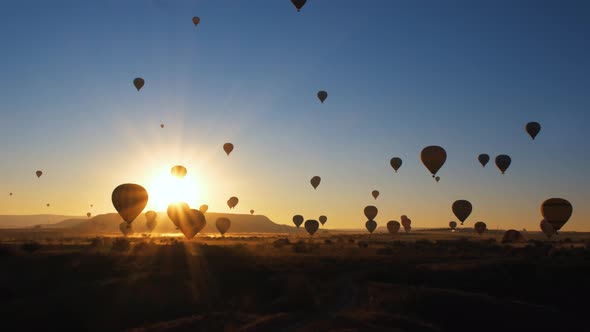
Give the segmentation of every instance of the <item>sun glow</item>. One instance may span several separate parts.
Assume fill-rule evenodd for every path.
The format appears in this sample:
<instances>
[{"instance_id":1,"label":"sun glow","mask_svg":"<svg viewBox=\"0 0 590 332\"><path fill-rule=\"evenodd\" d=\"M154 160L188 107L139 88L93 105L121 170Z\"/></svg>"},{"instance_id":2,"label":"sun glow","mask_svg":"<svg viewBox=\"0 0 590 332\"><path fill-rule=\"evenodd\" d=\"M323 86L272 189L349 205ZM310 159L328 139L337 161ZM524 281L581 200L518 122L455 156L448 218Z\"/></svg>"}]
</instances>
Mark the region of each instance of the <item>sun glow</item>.
<instances>
[{"instance_id":1,"label":"sun glow","mask_svg":"<svg viewBox=\"0 0 590 332\"><path fill-rule=\"evenodd\" d=\"M199 188L199 184L197 180L190 172L183 178L177 178L171 175L169 170L161 173L154 178L148 187L149 198L148 209L152 209L158 211L165 211L170 203L181 202L185 202L192 206L199 203L201 199Z\"/></svg>"}]
</instances>

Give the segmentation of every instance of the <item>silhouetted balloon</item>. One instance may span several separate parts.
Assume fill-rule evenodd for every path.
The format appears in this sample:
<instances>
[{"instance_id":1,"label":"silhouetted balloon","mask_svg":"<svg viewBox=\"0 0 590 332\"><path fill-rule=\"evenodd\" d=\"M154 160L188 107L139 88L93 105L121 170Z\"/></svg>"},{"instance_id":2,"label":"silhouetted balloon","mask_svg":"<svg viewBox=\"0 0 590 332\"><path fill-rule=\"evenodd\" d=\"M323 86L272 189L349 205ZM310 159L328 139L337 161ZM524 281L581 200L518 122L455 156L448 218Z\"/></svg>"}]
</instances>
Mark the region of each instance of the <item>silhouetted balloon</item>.
<instances>
[{"instance_id":1,"label":"silhouetted balloon","mask_svg":"<svg viewBox=\"0 0 590 332\"><path fill-rule=\"evenodd\" d=\"M231 223L230 219L223 217L216 219L216 227L219 232L223 237L226 232L227 232L231 225Z\"/></svg>"},{"instance_id":2,"label":"silhouetted balloon","mask_svg":"<svg viewBox=\"0 0 590 332\"><path fill-rule=\"evenodd\" d=\"M86 214L89 219L91 217L91 213L89 212Z\"/></svg>"},{"instance_id":3,"label":"silhouetted balloon","mask_svg":"<svg viewBox=\"0 0 590 332\"><path fill-rule=\"evenodd\" d=\"M132 225L125 222L123 222L119 224L119 228L122 234L126 237L132 234L133 234L133 230Z\"/></svg>"},{"instance_id":4,"label":"silhouetted balloon","mask_svg":"<svg viewBox=\"0 0 590 332\"><path fill-rule=\"evenodd\" d=\"M573 212L573 208L570 202L564 199L558 198L551 198L542 203L541 208L541 213L545 220L557 231L561 229L569 219Z\"/></svg>"},{"instance_id":5,"label":"silhouetted balloon","mask_svg":"<svg viewBox=\"0 0 590 332\"><path fill-rule=\"evenodd\" d=\"M474 224L474 228L477 233L481 235L482 233L486 231L487 227L487 226L484 222L480 221L479 221Z\"/></svg>"},{"instance_id":6,"label":"silhouetted balloon","mask_svg":"<svg viewBox=\"0 0 590 332\"><path fill-rule=\"evenodd\" d=\"M254 210L250 210L250 214L253 215L255 211Z\"/></svg>"},{"instance_id":7,"label":"silhouetted balloon","mask_svg":"<svg viewBox=\"0 0 590 332\"><path fill-rule=\"evenodd\" d=\"M403 215L401 216L401 220L402 226L403 226L406 233L409 233L411 230L411 225L412 221L407 216Z\"/></svg>"},{"instance_id":8,"label":"silhouetted balloon","mask_svg":"<svg viewBox=\"0 0 590 332\"><path fill-rule=\"evenodd\" d=\"M197 26L200 22L200 18L195 16L195 17L192 18L192 21L195 26Z\"/></svg>"},{"instance_id":9,"label":"silhouetted balloon","mask_svg":"<svg viewBox=\"0 0 590 332\"><path fill-rule=\"evenodd\" d=\"M312 236L316 233L319 228L319 222L315 220L307 220L306 219L304 227L311 237Z\"/></svg>"},{"instance_id":10,"label":"silhouetted balloon","mask_svg":"<svg viewBox=\"0 0 590 332\"><path fill-rule=\"evenodd\" d=\"M447 156L446 151L442 147L438 146L428 146L422 150L421 155L421 160L425 167L429 170L434 178L436 174L444 164L446 162Z\"/></svg>"},{"instance_id":11,"label":"silhouetted balloon","mask_svg":"<svg viewBox=\"0 0 590 332\"><path fill-rule=\"evenodd\" d=\"M449 227L452 229L450 230L455 230L456 226L457 228L457 223L455 221L451 221L450 223L449 221Z\"/></svg>"},{"instance_id":12,"label":"silhouetted balloon","mask_svg":"<svg viewBox=\"0 0 590 332\"><path fill-rule=\"evenodd\" d=\"M452 210L455 216L460 220L460 221L462 225L467 218L468 218L472 211L472 205L469 201L465 200L458 200L454 202L452 206Z\"/></svg>"},{"instance_id":13,"label":"silhouetted balloon","mask_svg":"<svg viewBox=\"0 0 590 332\"><path fill-rule=\"evenodd\" d=\"M240 200L236 197L232 196L227 202L228 205L230 209L232 209L236 207L239 201Z\"/></svg>"},{"instance_id":14,"label":"silhouetted balloon","mask_svg":"<svg viewBox=\"0 0 590 332\"><path fill-rule=\"evenodd\" d=\"M297 228L301 228L300 227L304 220L304 217L300 215L294 215L292 219L293 222Z\"/></svg>"},{"instance_id":15,"label":"silhouetted balloon","mask_svg":"<svg viewBox=\"0 0 590 332\"><path fill-rule=\"evenodd\" d=\"M316 189L319 185L321 181L321 178L319 176L315 176L311 178L310 182L313 188Z\"/></svg>"},{"instance_id":16,"label":"silhouetted balloon","mask_svg":"<svg viewBox=\"0 0 590 332\"><path fill-rule=\"evenodd\" d=\"M365 224L366 229L372 234L375 230L377 228L377 224L376 221L372 220L367 220Z\"/></svg>"},{"instance_id":17,"label":"silhouetted balloon","mask_svg":"<svg viewBox=\"0 0 590 332\"><path fill-rule=\"evenodd\" d=\"M525 240L521 233L519 231L512 229L508 230L507 230L503 236L502 241L502 243L512 243L525 242Z\"/></svg>"},{"instance_id":18,"label":"silhouetted balloon","mask_svg":"<svg viewBox=\"0 0 590 332\"><path fill-rule=\"evenodd\" d=\"M235 146L231 143L225 143L223 146L223 150L225 151L228 156L229 156L232 151L233 151L234 147Z\"/></svg>"},{"instance_id":19,"label":"silhouetted balloon","mask_svg":"<svg viewBox=\"0 0 590 332\"><path fill-rule=\"evenodd\" d=\"M45 205L48 207L50 207L50 204L48 203Z\"/></svg>"},{"instance_id":20,"label":"silhouetted balloon","mask_svg":"<svg viewBox=\"0 0 590 332\"><path fill-rule=\"evenodd\" d=\"M206 220L204 214L198 210L194 209L190 209L186 210L182 210L178 217L179 227L182 232L188 240L190 240L195 237L197 233L198 233L204 228L206 224Z\"/></svg>"},{"instance_id":21,"label":"silhouetted balloon","mask_svg":"<svg viewBox=\"0 0 590 332\"><path fill-rule=\"evenodd\" d=\"M179 165L175 165L177 166L172 167L170 173L175 177L180 179L185 177L187 173L187 169L183 166Z\"/></svg>"},{"instance_id":22,"label":"silhouetted balloon","mask_svg":"<svg viewBox=\"0 0 590 332\"><path fill-rule=\"evenodd\" d=\"M151 232L155 229L155 228L157 224L156 217L157 219L157 214L155 211L151 210L145 213L146 221L146 225L150 233Z\"/></svg>"},{"instance_id":23,"label":"silhouetted balloon","mask_svg":"<svg viewBox=\"0 0 590 332\"><path fill-rule=\"evenodd\" d=\"M525 128L530 137L534 140L535 138L539 133L541 129L541 125L537 122L528 122Z\"/></svg>"},{"instance_id":24,"label":"silhouetted balloon","mask_svg":"<svg viewBox=\"0 0 590 332\"><path fill-rule=\"evenodd\" d=\"M36 175L39 179L43 174L43 172L39 170L36 171Z\"/></svg>"},{"instance_id":25,"label":"silhouetted balloon","mask_svg":"<svg viewBox=\"0 0 590 332\"><path fill-rule=\"evenodd\" d=\"M540 221L540 227L542 231L547 237L547 238L551 238L556 232L552 225L544 219Z\"/></svg>"},{"instance_id":26,"label":"silhouetted balloon","mask_svg":"<svg viewBox=\"0 0 590 332\"><path fill-rule=\"evenodd\" d=\"M206 213L208 210L208 205L204 204L199 207L199 211L203 212L201 213Z\"/></svg>"},{"instance_id":27,"label":"silhouetted balloon","mask_svg":"<svg viewBox=\"0 0 590 332\"><path fill-rule=\"evenodd\" d=\"M327 221L327 217L325 215L321 215L319 218L319 223L320 221L321 225L324 225Z\"/></svg>"},{"instance_id":28,"label":"silhouetted balloon","mask_svg":"<svg viewBox=\"0 0 590 332\"><path fill-rule=\"evenodd\" d=\"M478 160L483 167L485 167L489 161L490 160L490 156L487 154L481 154L478 156Z\"/></svg>"},{"instance_id":29,"label":"silhouetted balloon","mask_svg":"<svg viewBox=\"0 0 590 332\"><path fill-rule=\"evenodd\" d=\"M438 183L440 180L440 176L436 176L435 179L436 182Z\"/></svg>"},{"instance_id":30,"label":"silhouetted balloon","mask_svg":"<svg viewBox=\"0 0 590 332\"><path fill-rule=\"evenodd\" d=\"M160 127L163 128L164 128L164 124L161 124Z\"/></svg>"},{"instance_id":31,"label":"silhouetted balloon","mask_svg":"<svg viewBox=\"0 0 590 332\"><path fill-rule=\"evenodd\" d=\"M376 199L377 199L380 193L378 192L380 191L374 190L372 191L372 195L376 201Z\"/></svg>"},{"instance_id":32,"label":"silhouetted balloon","mask_svg":"<svg viewBox=\"0 0 590 332\"><path fill-rule=\"evenodd\" d=\"M397 174L398 169L401 167L402 163L402 159L397 157L395 157L390 160L390 164L391 166Z\"/></svg>"},{"instance_id":33,"label":"silhouetted balloon","mask_svg":"<svg viewBox=\"0 0 590 332\"><path fill-rule=\"evenodd\" d=\"M90 207L93 207L93 204L90 204Z\"/></svg>"},{"instance_id":34,"label":"silhouetted balloon","mask_svg":"<svg viewBox=\"0 0 590 332\"><path fill-rule=\"evenodd\" d=\"M392 220L387 223L387 228L390 234L396 234L398 233L401 226L399 222L397 221Z\"/></svg>"},{"instance_id":35,"label":"silhouetted balloon","mask_svg":"<svg viewBox=\"0 0 590 332\"><path fill-rule=\"evenodd\" d=\"M145 83L144 79L140 78L135 78L133 81L133 83L137 90L138 92L143 87Z\"/></svg>"},{"instance_id":36,"label":"silhouetted balloon","mask_svg":"<svg viewBox=\"0 0 590 332\"><path fill-rule=\"evenodd\" d=\"M141 185L127 183L120 185L113 190L112 195L112 203L119 214L127 223L131 224L139 214L140 214L147 204L149 195L146 190Z\"/></svg>"},{"instance_id":37,"label":"silhouetted balloon","mask_svg":"<svg viewBox=\"0 0 590 332\"><path fill-rule=\"evenodd\" d=\"M13 193L9 193L10 196L13 196Z\"/></svg>"},{"instance_id":38,"label":"silhouetted balloon","mask_svg":"<svg viewBox=\"0 0 590 332\"><path fill-rule=\"evenodd\" d=\"M364 209L364 214L368 220L374 220L378 213L378 211L377 207L373 206L366 206Z\"/></svg>"},{"instance_id":39,"label":"silhouetted balloon","mask_svg":"<svg viewBox=\"0 0 590 332\"><path fill-rule=\"evenodd\" d=\"M503 175L505 172L509 167L511 163L511 158L507 155L500 155L496 157L495 162L496 165Z\"/></svg>"},{"instance_id":40,"label":"silhouetted balloon","mask_svg":"<svg viewBox=\"0 0 590 332\"><path fill-rule=\"evenodd\" d=\"M167 214L168 216L176 227L179 228L180 226L180 218L184 213L183 211L191 210L188 204L184 202L179 202L177 203L172 203L168 206L167 210Z\"/></svg>"},{"instance_id":41,"label":"silhouetted balloon","mask_svg":"<svg viewBox=\"0 0 590 332\"><path fill-rule=\"evenodd\" d=\"M307 0L291 0L292 4L297 8L298 13L305 4Z\"/></svg>"},{"instance_id":42,"label":"silhouetted balloon","mask_svg":"<svg viewBox=\"0 0 590 332\"><path fill-rule=\"evenodd\" d=\"M328 95L326 91L319 91L317 94L317 96L321 102L322 104L327 99Z\"/></svg>"}]
</instances>

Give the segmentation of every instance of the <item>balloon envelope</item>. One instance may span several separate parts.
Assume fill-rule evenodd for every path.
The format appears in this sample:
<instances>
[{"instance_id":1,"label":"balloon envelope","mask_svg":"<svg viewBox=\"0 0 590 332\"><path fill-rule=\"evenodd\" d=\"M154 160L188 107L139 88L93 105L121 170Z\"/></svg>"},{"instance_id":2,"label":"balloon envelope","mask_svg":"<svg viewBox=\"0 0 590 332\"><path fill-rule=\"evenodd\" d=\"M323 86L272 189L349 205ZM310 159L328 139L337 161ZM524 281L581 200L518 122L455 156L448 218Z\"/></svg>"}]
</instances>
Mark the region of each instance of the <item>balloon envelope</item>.
<instances>
[{"instance_id":1,"label":"balloon envelope","mask_svg":"<svg viewBox=\"0 0 590 332\"><path fill-rule=\"evenodd\" d=\"M525 128L530 137L534 140L539 133L541 129L541 125L537 122L528 122Z\"/></svg>"},{"instance_id":2,"label":"balloon envelope","mask_svg":"<svg viewBox=\"0 0 590 332\"><path fill-rule=\"evenodd\" d=\"M223 150L225 151L228 156L229 156L232 151L233 151L234 147L235 146L231 143L225 143L223 146Z\"/></svg>"},{"instance_id":3,"label":"balloon envelope","mask_svg":"<svg viewBox=\"0 0 590 332\"><path fill-rule=\"evenodd\" d=\"M374 220L378 213L378 211L377 207L373 206L366 206L364 209L364 214L368 220Z\"/></svg>"},{"instance_id":4,"label":"balloon envelope","mask_svg":"<svg viewBox=\"0 0 590 332\"><path fill-rule=\"evenodd\" d=\"M188 240L193 238L204 228L206 224L206 220L204 214L198 210L194 209L190 209L186 210L182 210L178 216L179 228Z\"/></svg>"},{"instance_id":5,"label":"balloon envelope","mask_svg":"<svg viewBox=\"0 0 590 332\"><path fill-rule=\"evenodd\" d=\"M137 91L141 91L139 90L144 86L145 82L143 78L135 78L133 81L134 86L136 87Z\"/></svg>"},{"instance_id":6,"label":"balloon envelope","mask_svg":"<svg viewBox=\"0 0 590 332\"><path fill-rule=\"evenodd\" d=\"M319 228L319 222L315 220L306 220L304 226L309 235L312 236L316 233Z\"/></svg>"},{"instance_id":7,"label":"balloon envelope","mask_svg":"<svg viewBox=\"0 0 590 332\"><path fill-rule=\"evenodd\" d=\"M324 225L327 221L327 217L325 215L321 215L319 218L319 223L320 221L321 225Z\"/></svg>"},{"instance_id":8,"label":"balloon envelope","mask_svg":"<svg viewBox=\"0 0 590 332\"><path fill-rule=\"evenodd\" d=\"M200 206L199 209L202 213L206 213L208 210L208 205L204 204Z\"/></svg>"},{"instance_id":9,"label":"balloon envelope","mask_svg":"<svg viewBox=\"0 0 590 332\"><path fill-rule=\"evenodd\" d=\"M487 154L481 154L478 156L478 160L483 167L485 167L489 161L490 160L490 156Z\"/></svg>"},{"instance_id":10,"label":"balloon envelope","mask_svg":"<svg viewBox=\"0 0 590 332\"><path fill-rule=\"evenodd\" d=\"M316 189L319 185L321 181L321 178L319 176L315 176L311 178L310 182L313 188Z\"/></svg>"},{"instance_id":11,"label":"balloon envelope","mask_svg":"<svg viewBox=\"0 0 590 332\"><path fill-rule=\"evenodd\" d=\"M487 226L484 222L480 221L479 221L474 224L474 228L477 233L481 235L482 233L486 231L487 227Z\"/></svg>"},{"instance_id":12,"label":"balloon envelope","mask_svg":"<svg viewBox=\"0 0 590 332\"><path fill-rule=\"evenodd\" d=\"M398 233L401 226L399 222L397 221L392 220L387 223L387 228L390 234L394 234Z\"/></svg>"},{"instance_id":13,"label":"balloon envelope","mask_svg":"<svg viewBox=\"0 0 590 332\"><path fill-rule=\"evenodd\" d=\"M396 173L401 166L402 164L402 159L397 157L395 157L391 159L390 162L391 167L393 168Z\"/></svg>"},{"instance_id":14,"label":"balloon envelope","mask_svg":"<svg viewBox=\"0 0 590 332\"><path fill-rule=\"evenodd\" d=\"M564 199L558 198L552 198L543 202L541 206L541 213L545 220L557 231L561 229L570 218L573 212L573 207L570 202Z\"/></svg>"},{"instance_id":15,"label":"balloon envelope","mask_svg":"<svg viewBox=\"0 0 590 332\"><path fill-rule=\"evenodd\" d=\"M376 221L372 220L367 220L365 224L366 229L372 234L375 230L377 228L377 224Z\"/></svg>"},{"instance_id":16,"label":"balloon envelope","mask_svg":"<svg viewBox=\"0 0 590 332\"><path fill-rule=\"evenodd\" d=\"M495 160L496 165L503 175L509 167L511 163L511 158L507 155L498 155Z\"/></svg>"},{"instance_id":17,"label":"balloon envelope","mask_svg":"<svg viewBox=\"0 0 590 332\"><path fill-rule=\"evenodd\" d=\"M553 226L544 219L540 221L540 228L545 235L548 237L546 238L551 238L555 233L556 235L556 231Z\"/></svg>"},{"instance_id":18,"label":"balloon envelope","mask_svg":"<svg viewBox=\"0 0 590 332\"><path fill-rule=\"evenodd\" d=\"M179 219L180 221L180 216L184 214L184 211L189 210L190 210L190 208L188 204L184 202L181 202L177 203L172 203L168 206L167 210L167 214L173 223L177 228L180 226Z\"/></svg>"},{"instance_id":19,"label":"balloon envelope","mask_svg":"<svg viewBox=\"0 0 590 332\"><path fill-rule=\"evenodd\" d=\"M219 232L222 236L227 232L231 225L231 223L230 219L223 217L216 219L216 227Z\"/></svg>"},{"instance_id":20,"label":"balloon envelope","mask_svg":"<svg viewBox=\"0 0 590 332\"><path fill-rule=\"evenodd\" d=\"M373 190L372 193L372 195L374 198L376 200L380 194L379 191L375 190Z\"/></svg>"},{"instance_id":21,"label":"balloon envelope","mask_svg":"<svg viewBox=\"0 0 590 332\"><path fill-rule=\"evenodd\" d=\"M155 228L157 224L156 217L157 219L157 214L155 211L151 210L145 213L146 221L146 226L151 233Z\"/></svg>"},{"instance_id":22,"label":"balloon envelope","mask_svg":"<svg viewBox=\"0 0 590 332\"><path fill-rule=\"evenodd\" d=\"M235 197L230 197L230 198L227 202L230 209L232 209L236 207L239 201L239 199L238 198L234 196Z\"/></svg>"},{"instance_id":23,"label":"balloon envelope","mask_svg":"<svg viewBox=\"0 0 590 332\"><path fill-rule=\"evenodd\" d=\"M521 233L519 231L512 229L510 229L505 232L502 239L502 243L512 243L525 242L525 240Z\"/></svg>"},{"instance_id":24,"label":"balloon envelope","mask_svg":"<svg viewBox=\"0 0 590 332\"><path fill-rule=\"evenodd\" d=\"M143 210L147 204L149 196L145 188L137 184L126 183L128 184L122 184L115 188L112 193L112 203L119 214L128 224L132 223L135 219Z\"/></svg>"},{"instance_id":25,"label":"balloon envelope","mask_svg":"<svg viewBox=\"0 0 590 332\"><path fill-rule=\"evenodd\" d=\"M86 214L89 219L91 217L91 213L89 212Z\"/></svg>"},{"instance_id":26,"label":"balloon envelope","mask_svg":"<svg viewBox=\"0 0 590 332\"><path fill-rule=\"evenodd\" d=\"M435 180L437 183L440 181L440 177L438 176L437 177L436 175Z\"/></svg>"},{"instance_id":27,"label":"balloon envelope","mask_svg":"<svg viewBox=\"0 0 590 332\"><path fill-rule=\"evenodd\" d=\"M438 146L428 146L422 150L421 155L421 160L425 167L429 170L433 177L434 177L446 161L447 157L446 151L442 147Z\"/></svg>"},{"instance_id":28,"label":"balloon envelope","mask_svg":"<svg viewBox=\"0 0 590 332\"><path fill-rule=\"evenodd\" d=\"M304 217L300 215L294 215L292 219L293 222L297 228L301 228L300 227L302 223L303 225Z\"/></svg>"},{"instance_id":29,"label":"balloon envelope","mask_svg":"<svg viewBox=\"0 0 590 332\"><path fill-rule=\"evenodd\" d=\"M187 169L183 166L179 165L175 165L177 166L172 167L170 172L171 172L172 175L177 178L184 178L187 174Z\"/></svg>"},{"instance_id":30,"label":"balloon envelope","mask_svg":"<svg viewBox=\"0 0 590 332\"><path fill-rule=\"evenodd\" d=\"M125 222L123 222L119 224L119 228L121 232L124 236L129 236L129 235L133 234L133 229L131 225Z\"/></svg>"},{"instance_id":31,"label":"balloon envelope","mask_svg":"<svg viewBox=\"0 0 590 332\"><path fill-rule=\"evenodd\" d=\"M192 18L192 21L195 26L197 26L200 22L200 18L195 16L195 17Z\"/></svg>"},{"instance_id":32,"label":"balloon envelope","mask_svg":"<svg viewBox=\"0 0 590 332\"><path fill-rule=\"evenodd\" d=\"M452 206L452 210L454 214L461 222L461 225L468 218L472 211L472 205L469 201L465 200L458 200L454 202Z\"/></svg>"},{"instance_id":33,"label":"balloon envelope","mask_svg":"<svg viewBox=\"0 0 590 332\"><path fill-rule=\"evenodd\" d=\"M328 95L326 91L319 91L317 94L318 99L322 102L320 103L325 103L323 102L327 99Z\"/></svg>"},{"instance_id":34,"label":"balloon envelope","mask_svg":"<svg viewBox=\"0 0 590 332\"><path fill-rule=\"evenodd\" d=\"M36 175L39 179L43 174L43 172L39 170L37 172L36 170Z\"/></svg>"},{"instance_id":35,"label":"balloon envelope","mask_svg":"<svg viewBox=\"0 0 590 332\"><path fill-rule=\"evenodd\" d=\"M297 8L298 13L305 4L307 0L291 0L292 4Z\"/></svg>"},{"instance_id":36,"label":"balloon envelope","mask_svg":"<svg viewBox=\"0 0 590 332\"><path fill-rule=\"evenodd\" d=\"M450 230L454 230L456 228L457 224L455 221L451 221L450 223L449 221L449 227L452 229Z\"/></svg>"},{"instance_id":37,"label":"balloon envelope","mask_svg":"<svg viewBox=\"0 0 590 332\"><path fill-rule=\"evenodd\" d=\"M250 210L250 214L253 215L255 211L254 210Z\"/></svg>"}]
</instances>

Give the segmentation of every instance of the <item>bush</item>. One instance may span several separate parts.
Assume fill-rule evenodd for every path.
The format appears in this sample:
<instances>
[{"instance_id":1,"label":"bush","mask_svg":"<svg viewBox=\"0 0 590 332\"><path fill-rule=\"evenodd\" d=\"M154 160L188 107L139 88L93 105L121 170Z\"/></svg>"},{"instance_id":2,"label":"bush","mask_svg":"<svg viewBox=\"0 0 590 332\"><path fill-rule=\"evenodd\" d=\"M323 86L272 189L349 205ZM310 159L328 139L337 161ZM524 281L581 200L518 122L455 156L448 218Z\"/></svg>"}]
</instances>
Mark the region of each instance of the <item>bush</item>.
<instances>
[{"instance_id":1,"label":"bush","mask_svg":"<svg viewBox=\"0 0 590 332\"><path fill-rule=\"evenodd\" d=\"M29 241L27 242L22 244L21 247L22 250L28 253L32 253L40 249L41 247L41 246L38 242L34 241Z\"/></svg>"},{"instance_id":2,"label":"bush","mask_svg":"<svg viewBox=\"0 0 590 332\"><path fill-rule=\"evenodd\" d=\"M115 238L117 239L113 240L112 249L113 251L122 252L128 251L130 247L130 242L128 239L124 238Z\"/></svg>"},{"instance_id":3,"label":"bush","mask_svg":"<svg viewBox=\"0 0 590 332\"><path fill-rule=\"evenodd\" d=\"M104 244L105 244L103 239L99 237L94 237L96 238L92 238L90 241L89 247L94 248L99 248L104 246Z\"/></svg>"}]
</instances>

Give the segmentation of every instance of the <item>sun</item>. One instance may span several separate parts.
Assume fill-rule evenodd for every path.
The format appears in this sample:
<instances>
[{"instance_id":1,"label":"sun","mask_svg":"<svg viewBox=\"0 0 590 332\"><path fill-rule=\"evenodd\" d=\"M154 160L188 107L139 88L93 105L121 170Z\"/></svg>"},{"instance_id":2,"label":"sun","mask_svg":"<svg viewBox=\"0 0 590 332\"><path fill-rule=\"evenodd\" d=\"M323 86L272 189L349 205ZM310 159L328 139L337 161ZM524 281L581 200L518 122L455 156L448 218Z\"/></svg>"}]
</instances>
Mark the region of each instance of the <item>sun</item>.
<instances>
[{"instance_id":1,"label":"sun","mask_svg":"<svg viewBox=\"0 0 590 332\"><path fill-rule=\"evenodd\" d=\"M171 175L169 170L155 176L147 188L149 195L148 209L152 209L158 211L165 211L170 203L181 202L185 202L192 206L199 203L201 198L200 195L199 184L195 176L190 174L190 172L183 178L177 178Z\"/></svg>"}]
</instances>

